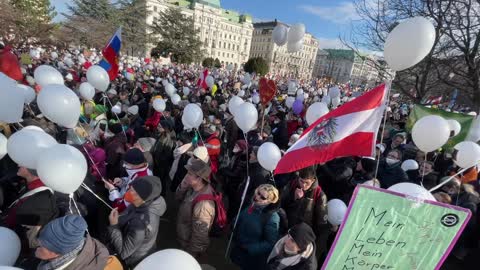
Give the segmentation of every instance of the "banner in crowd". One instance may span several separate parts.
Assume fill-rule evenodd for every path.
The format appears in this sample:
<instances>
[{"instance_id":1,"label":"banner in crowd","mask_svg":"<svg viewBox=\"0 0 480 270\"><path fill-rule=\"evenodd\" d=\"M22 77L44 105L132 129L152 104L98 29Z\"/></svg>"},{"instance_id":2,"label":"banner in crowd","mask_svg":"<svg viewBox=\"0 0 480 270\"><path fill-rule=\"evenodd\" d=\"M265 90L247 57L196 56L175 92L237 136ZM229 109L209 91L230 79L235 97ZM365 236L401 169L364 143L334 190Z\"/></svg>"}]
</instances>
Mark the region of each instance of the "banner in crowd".
<instances>
[{"instance_id":1,"label":"banner in crowd","mask_svg":"<svg viewBox=\"0 0 480 270\"><path fill-rule=\"evenodd\" d=\"M419 105L415 105L409 116L406 127L410 133L416 121L423 117L430 115L437 115L442 117L447 120L455 120L459 122L461 126L461 131L457 136L450 138L448 142L442 147L448 150L449 149L453 149L454 146L459 143L466 140L474 119L474 116L467 115L459 113L455 113L449 112L439 109L428 108L424 106Z\"/></svg>"},{"instance_id":2,"label":"banner in crowd","mask_svg":"<svg viewBox=\"0 0 480 270\"><path fill-rule=\"evenodd\" d=\"M338 232L334 243L321 270L388 269L402 270L421 269L439 269L461 234L471 216L471 212L467 209L430 201L419 201L405 195L394 192L373 187L360 185L356 188L348 209L343 223Z\"/></svg>"}]
</instances>

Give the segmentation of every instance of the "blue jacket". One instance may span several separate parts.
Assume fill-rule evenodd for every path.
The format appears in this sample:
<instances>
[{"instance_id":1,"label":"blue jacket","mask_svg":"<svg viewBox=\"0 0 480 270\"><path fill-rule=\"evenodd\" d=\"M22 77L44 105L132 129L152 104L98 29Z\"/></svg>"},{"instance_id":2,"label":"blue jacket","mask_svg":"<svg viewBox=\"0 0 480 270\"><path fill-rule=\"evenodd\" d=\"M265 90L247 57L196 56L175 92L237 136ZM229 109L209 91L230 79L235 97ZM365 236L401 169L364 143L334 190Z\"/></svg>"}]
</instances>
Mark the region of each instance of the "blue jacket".
<instances>
[{"instance_id":1,"label":"blue jacket","mask_svg":"<svg viewBox=\"0 0 480 270\"><path fill-rule=\"evenodd\" d=\"M277 212L279 207L279 203L275 203L264 208L254 207L250 207L243 209L239 217L238 223L235 232L232 251L230 256L232 261L239 266L243 270L261 270L266 269L267 258L279 237L279 230L280 218Z\"/></svg>"}]
</instances>

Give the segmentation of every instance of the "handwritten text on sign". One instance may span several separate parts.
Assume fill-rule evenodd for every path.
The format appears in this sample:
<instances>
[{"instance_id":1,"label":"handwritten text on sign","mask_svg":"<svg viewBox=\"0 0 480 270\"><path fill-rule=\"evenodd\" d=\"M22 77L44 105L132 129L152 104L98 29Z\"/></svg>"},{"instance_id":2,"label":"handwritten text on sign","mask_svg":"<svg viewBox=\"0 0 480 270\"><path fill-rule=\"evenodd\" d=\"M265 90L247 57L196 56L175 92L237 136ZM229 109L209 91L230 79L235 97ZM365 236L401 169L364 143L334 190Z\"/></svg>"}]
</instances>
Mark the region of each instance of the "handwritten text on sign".
<instances>
[{"instance_id":1,"label":"handwritten text on sign","mask_svg":"<svg viewBox=\"0 0 480 270\"><path fill-rule=\"evenodd\" d=\"M371 187L359 186L355 191L344 221L339 231L322 269L327 270L373 270L380 269L411 270L422 270L439 269L470 218L470 210L429 201L420 202L407 198L403 195L384 190Z\"/></svg>"}]
</instances>

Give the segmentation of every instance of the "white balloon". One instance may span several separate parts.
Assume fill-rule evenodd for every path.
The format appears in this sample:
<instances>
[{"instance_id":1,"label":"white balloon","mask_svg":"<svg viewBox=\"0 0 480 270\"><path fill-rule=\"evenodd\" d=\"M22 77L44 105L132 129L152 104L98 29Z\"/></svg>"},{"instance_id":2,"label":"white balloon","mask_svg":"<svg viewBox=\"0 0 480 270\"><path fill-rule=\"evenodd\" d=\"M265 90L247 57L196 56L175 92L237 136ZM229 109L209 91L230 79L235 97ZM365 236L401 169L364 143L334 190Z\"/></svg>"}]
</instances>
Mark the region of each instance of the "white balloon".
<instances>
[{"instance_id":1,"label":"white balloon","mask_svg":"<svg viewBox=\"0 0 480 270\"><path fill-rule=\"evenodd\" d=\"M473 166L478 164L480 161L480 147L477 143L468 141L463 141L465 142L461 142L454 146L455 152L455 156L454 154L453 160L455 164L462 168L469 168Z\"/></svg>"},{"instance_id":2,"label":"white balloon","mask_svg":"<svg viewBox=\"0 0 480 270\"><path fill-rule=\"evenodd\" d=\"M274 29L272 33L272 35L273 41L277 44L275 45L281 46L285 45L287 43L288 31L288 27L282 24L278 24Z\"/></svg>"},{"instance_id":3,"label":"white balloon","mask_svg":"<svg viewBox=\"0 0 480 270\"><path fill-rule=\"evenodd\" d=\"M269 142L265 142L259 147L257 155L257 158L261 166L267 170L268 171L274 171L278 163L281 158L281 154L280 150L276 144Z\"/></svg>"},{"instance_id":4,"label":"white balloon","mask_svg":"<svg viewBox=\"0 0 480 270\"><path fill-rule=\"evenodd\" d=\"M335 97L337 98L333 98L331 102L333 107L333 108L337 108L340 104L341 100L340 101L340 97Z\"/></svg>"},{"instance_id":5,"label":"white balloon","mask_svg":"<svg viewBox=\"0 0 480 270\"><path fill-rule=\"evenodd\" d=\"M243 83L247 85L250 84L251 80L251 75L248 73L246 73L243 77Z\"/></svg>"},{"instance_id":6,"label":"white balloon","mask_svg":"<svg viewBox=\"0 0 480 270\"><path fill-rule=\"evenodd\" d=\"M305 29L305 25L301 23L298 23L291 26L288 32L288 40L289 44L292 43L296 43L300 41L304 38L306 30Z\"/></svg>"},{"instance_id":7,"label":"white balloon","mask_svg":"<svg viewBox=\"0 0 480 270\"><path fill-rule=\"evenodd\" d=\"M303 49L303 45L304 43L303 38L302 40L295 42L289 42L287 45L287 52L290 53L294 53L302 50Z\"/></svg>"},{"instance_id":8,"label":"white balloon","mask_svg":"<svg viewBox=\"0 0 480 270\"><path fill-rule=\"evenodd\" d=\"M120 103L119 105L118 103L112 107L112 110L111 108L112 113L116 114L120 114L122 112L122 108Z\"/></svg>"},{"instance_id":9,"label":"white balloon","mask_svg":"<svg viewBox=\"0 0 480 270\"><path fill-rule=\"evenodd\" d=\"M330 88L328 92L328 96L333 99L334 98L339 97L341 92L339 88L335 86L335 87Z\"/></svg>"},{"instance_id":10,"label":"white balloon","mask_svg":"<svg viewBox=\"0 0 480 270\"><path fill-rule=\"evenodd\" d=\"M290 95L294 95L296 93L297 89L295 81L289 81L288 84L288 94Z\"/></svg>"},{"instance_id":11,"label":"white balloon","mask_svg":"<svg viewBox=\"0 0 480 270\"><path fill-rule=\"evenodd\" d=\"M15 82L9 78L4 78L3 73L0 73L0 81L0 122L11 123L21 122L21 120L23 113L24 104L26 100L25 95L25 91L18 88Z\"/></svg>"},{"instance_id":12,"label":"white balloon","mask_svg":"<svg viewBox=\"0 0 480 270\"><path fill-rule=\"evenodd\" d=\"M236 112L240 105L244 103L244 102L241 98L237 96L233 96L229 101L228 104L228 108L231 113L231 114L235 116Z\"/></svg>"},{"instance_id":13,"label":"white balloon","mask_svg":"<svg viewBox=\"0 0 480 270\"><path fill-rule=\"evenodd\" d=\"M228 64L230 65L227 65L226 69L230 71L232 71L234 69L234 65L232 64Z\"/></svg>"},{"instance_id":14,"label":"white balloon","mask_svg":"<svg viewBox=\"0 0 480 270\"><path fill-rule=\"evenodd\" d=\"M435 41L435 29L432 23L428 19L421 17L414 17L405 20L395 27L388 35L384 47L384 56L386 61L391 69L398 71L412 67L421 61L431 50Z\"/></svg>"},{"instance_id":15,"label":"white balloon","mask_svg":"<svg viewBox=\"0 0 480 270\"><path fill-rule=\"evenodd\" d=\"M296 100L298 100L302 101L302 104L305 99L305 96L303 95L297 95Z\"/></svg>"},{"instance_id":16,"label":"white balloon","mask_svg":"<svg viewBox=\"0 0 480 270\"><path fill-rule=\"evenodd\" d=\"M338 199L333 199L327 202L327 214L328 212L327 218L330 224L334 225L335 226L342 224L344 218L347 211L347 207L344 202Z\"/></svg>"},{"instance_id":17,"label":"white balloon","mask_svg":"<svg viewBox=\"0 0 480 270\"><path fill-rule=\"evenodd\" d=\"M13 266L18 258L21 248L21 244L20 239L17 234L13 231L5 227L0 227L0 242L2 243L0 246L0 265L5 266L5 269L16 269L7 266Z\"/></svg>"},{"instance_id":18,"label":"white balloon","mask_svg":"<svg viewBox=\"0 0 480 270\"><path fill-rule=\"evenodd\" d=\"M7 144L8 140L7 139L3 134L4 133L0 133L0 161L7 153Z\"/></svg>"},{"instance_id":19,"label":"white balloon","mask_svg":"<svg viewBox=\"0 0 480 270\"><path fill-rule=\"evenodd\" d=\"M456 136L460 133L461 129L461 127L460 123L456 120L451 119L446 121L448 122L451 131L454 133L452 137L455 136Z\"/></svg>"},{"instance_id":20,"label":"white balloon","mask_svg":"<svg viewBox=\"0 0 480 270\"><path fill-rule=\"evenodd\" d=\"M72 128L76 126L80 115L80 102L78 96L70 89L63 85L46 85L40 92L37 98L37 103L43 115L52 121L66 128Z\"/></svg>"},{"instance_id":21,"label":"white balloon","mask_svg":"<svg viewBox=\"0 0 480 270\"><path fill-rule=\"evenodd\" d=\"M58 53L56 52L51 52L51 58L55 60L56 59L58 58Z\"/></svg>"},{"instance_id":22,"label":"white balloon","mask_svg":"<svg viewBox=\"0 0 480 270\"><path fill-rule=\"evenodd\" d=\"M95 89L91 84L87 82L84 82L80 85L79 90L80 96L85 100L92 100L95 94Z\"/></svg>"},{"instance_id":23,"label":"white balloon","mask_svg":"<svg viewBox=\"0 0 480 270\"><path fill-rule=\"evenodd\" d=\"M214 84L214 78L212 76L208 75L205 80L206 83L209 88L211 88Z\"/></svg>"},{"instance_id":24,"label":"white balloon","mask_svg":"<svg viewBox=\"0 0 480 270\"><path fill-rule=\"evenodd\" d=\"M34 72L34 76L36 83L43 87L50 84L56 84L63 85L64 83L64 79L61 73L53 67L51 66L46 65L42 65L38 67L37 67Z\"/></svg>"},{"instance_id":25,"label":"white balloon","mask_svg":"<svg viewBox=\"0 0 480 270\"><path fill-rule=\"evenodd\" d=\"M199 127L203 120L203 112L201 108L196 104L189 103L185 108L184 107L182 118L182 122L187 129L195 128Z\"/></svg>"},{"instance_id":26,"label":"white balloon","mask_svg":"<svg viewBox=\"0 0 480 270\"><path fill-rule=\"evenodd\" d=\"M181 98L178 94L174 94L171 99L173 104L176 105L178 105L181 100Z\"/></svg>"},{"instance_id":27,"label":"white balloon","mask_svg":"<svg viewBox=\"0 0 480 270\"><path fill-rule=\"evenodd\" d=\"M325 94L322 98L322 102L328 105L331 103L331 99L330 96L326 95Z\"/></svg>"},{"instance_id":28,"label":"white balloon","mask_svg":"<svg viewBox=\"0 0 480 270\"><path fill-rule=\"evenodd\" d=\"M402 164L401 167L404 171L417 170L419 167L419 165L415 160L411 159L407 159L409 160L405 160Z\"/></svg>"},{"instance_id":29,"label":"white balloon","mask_svg":"<svg viewBox=\"0 0 480 270\"><path fill-rule=\"evenodd\" d=\"M412 131L412 138L416 146L425 153L433 151L443 146L448 140L450 136L450 128L448 122L440 116L433 115L429 115L422 118L417 121L414 125Z\"/></svg>"},{"instance_id":30,"label":"white balloon","mask_svg":"<svg viewBox=\"0 0 480 270\"><path fill-rule=\"evenodd\" d=\"M285 106L286 104L287 108L292 108L294 101L295 103L295 98L290 96L288 97L287 97L285 101Z\"/></svg>"},{"instance_id":31,"label":"white balloon","mask_svg":"<svg viewBox=\"0 0 480 270\"><path fill-rule=\"evenodd\" d=\"M176 92L176 90L174 86L172 84L168 83L167 83L165 87L165 92L166 92L168 96L172 97Z\"/></svg>"},{"instance_id":32,"label":"white balloon","mask_svg":"<svg viewBox=\"0 0 480 270\"><path fill-rule=\"evenodd\" d=\"M29 126L27 126L22 129L25 130L35 130L43 132L46 132L41 128L37 126L31 125Z\"/></svg>"},{"instance_id":33,"label":"white balloon","mask_svg":"<svg viewBox=\"0 0 480 270\"><path fill-rule=\"evenodd\" d=\"M254 104L258 104L260 101L260 96L258 95L253 95L252 97L252 101Z\"/></svg>"},{"instance_id":34,"label":"white balloon","mask_svg":"<svg viewBox=\"0 0 480 270\"><path fill-rule=\"evenodd\" d=\"M432 194L427 190L423 187L416 184L406 182L402 182L394 185L388 188L388 190L404 194L413 197L418 198L423 200L427 200L436 201L436 200Z\"/></svg>"},{"instance_id":35,"label":"white balloon","mask_svg":"<svg viewBox=\"0 0 480 270\"><path fill-rule=\"evenodd\" d=\"M183 87L183 93L186 97L187 96L190 94L190 88L186 87Z\"/></svg>"},{"instance_id":36,"label":"white balloon","mask_svg":"<svg viewBox=\"0 0 480 270\"><path fill-rule=\"evenodd\" d=\"M329 112L328 106L324 103L320 102L316 102L309 106L307 110L306 115L306 120L308 124L309 125L310 125Z\"/></svg>"},{"instance_id":37,"label":"white balloon","mask_svg":"<svg viewBox=\"0 0 480 270\"><path fill-rule=\"evenodd\" d=\"M237 95L240 97L244 97L245 95L245 91L244 90L240 90Z\"/></svg>"},{"instance_id":38,"label":"white balloon","mask_svg":"<svg viewBox=\"0 0 480 270\"><path fill-rule=\"evenodd\" d=\"M19 84L16 86L22 90L20 91L23 91L25 99L24 102L25 104L29 104L34 101L36 97L36 93L34 89L32 87L21 84Z\"/></svg>"},{"instance_id":39,"label":"white balloon","mask_svg":"<svg viewBox=\"0 0 480 270\"><path fill-rule=\"evenodd\" d=\"M165 249L157 252L149 256L139 263L133 270L155 270L153 269L164 270L200 270L202 269L197 261L189 254L181 250L173 249Z\"/></svg>"},{"instance_id":40,"label":"white balloon","mask_svg":"<svg viewBox=\"0 0 480 270\"><path fill-rule=\"evenodd\" d=\"M85 157L79 150L69 145L63 144L58 144L47 149L41 153L41 158L38 159L37 168L38 175L44 184L56 191L67 194L73 193L84 182L88 167Z\"/></svg>"},{"instance_id":41,"label":"white balloon","mask_svg":"<svg viewBox=\"0 0 480 270\"><path fill-rule=\"evenodd\" d=\"M16 267L4 266L0 266L0 270L24 270Z\"/></svg>"},{"instance_id":42,"label":"white balloon","mask_svg":"<svg viewBox=\"0 0 480 270\"><path fill-rule=\"evenodd\" d=\"M20 166L26 167L32 169L36 169L37 161L43 151L48 148L52 146L57 144L56 140L51 136L43 131L36 130L32 128L25 128L15 133L8 139L7 146L7 151L10 158Z\"/></svg>"},{"instance_id":43,"label":"white balloon","mask_svg":"<svg viewBox=\"0 0 480 270\"><path fill-rule=\"evenodd\" d=\"M87 72L86 76L89 83L97 89L103 92L107 90L110 83L110 79L108 74L106 70L101 67L97 65L92 65L87 71Z\"/></svg>"},{"instance_id":44,"label":"white balloon","mask_svg":"<svg viewBox=\"0 0 480 270\"><path fill-rule=\"evenodd\" d=\"M247 102L242 103L244 104L239 105L234 116L235 121L238 127L245 133L249 131L254 128L257 123L258 119L258 113L255 107L256 106L251 103Z\"/></svg>"},{"instance_id":45,"label":"white balloon","mask_svg":"<svg viewBox=\"0 0 480 270\"><path fill-rule=\"evenodd\" d=\"M165 101L161 98L156 98L155 100L154 98L153 104L153 108L158 112L163 112L165 110L166 106L166 105Z\"/></svg>"}]
</instances>

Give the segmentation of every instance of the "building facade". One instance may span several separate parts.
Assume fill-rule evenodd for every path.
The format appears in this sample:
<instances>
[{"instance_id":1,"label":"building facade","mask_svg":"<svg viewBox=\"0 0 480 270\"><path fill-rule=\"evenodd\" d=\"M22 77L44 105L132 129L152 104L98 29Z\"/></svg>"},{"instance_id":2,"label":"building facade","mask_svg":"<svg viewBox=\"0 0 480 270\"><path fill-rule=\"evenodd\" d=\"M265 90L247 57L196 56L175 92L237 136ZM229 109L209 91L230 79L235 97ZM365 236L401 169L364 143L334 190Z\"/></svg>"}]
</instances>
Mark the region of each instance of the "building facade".
<instances>
[{"instance_id":1,"label":"building facade","mask_svg":"<svg viewBox=\"0 0 480 270\"><path fill-rule=\"evenodd\" d=\"M377 84L387 78L392 77L393 72L388 69L382 68L382 61L379 61L376 57L368 55L358 55L353 50L339 49L326 49L318 51L313 76L316 78L325 78L329 79L333 82L342 84L346 83L350 83L355 86L359 86L363 85L370 86Z\"/></svg>"},{"instance_id":2,"label":"building facade","mask_svg":"<svg viewBox=\"0 0 480 270\"><path fill-rule=\"evenodd\" d=\"M181 9L183 14L194 19L194 25L199 31L199 37L203 44L204 57L218 58L222 64L233 64L239 66L247 61L250 53L251 41L253 30L252 18L248 15L239 13L221 8L220 0L147 0L146 3L148 9L147 24L152 25L154 21L159 18L159 12L165 11L170 7L176 7Z\"/></svg>"},{"instance_id":3,"label":"building facade","mask_svg":"<svg viewBox=\"0 0 480 270\"><path fill-rule=\"evenodd\" d=\"M266 22L256 23L253 25L254 29L253 34L250 52L250 57L260 57L264 58L269 66L270 75L275 76L295 77L301 79L310 79L312 76L312 72L315 64L315 60L319 44L317 39L307 32L304 38L304 44L302 50L294 53L287 53L287 45L281 46L277 46L274 42L272 36L273 30L277 24L284 24L275 20L271 22Z\"/></svg>"}]
</instances>

